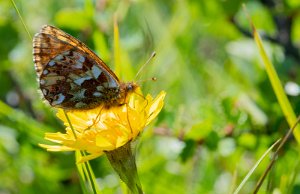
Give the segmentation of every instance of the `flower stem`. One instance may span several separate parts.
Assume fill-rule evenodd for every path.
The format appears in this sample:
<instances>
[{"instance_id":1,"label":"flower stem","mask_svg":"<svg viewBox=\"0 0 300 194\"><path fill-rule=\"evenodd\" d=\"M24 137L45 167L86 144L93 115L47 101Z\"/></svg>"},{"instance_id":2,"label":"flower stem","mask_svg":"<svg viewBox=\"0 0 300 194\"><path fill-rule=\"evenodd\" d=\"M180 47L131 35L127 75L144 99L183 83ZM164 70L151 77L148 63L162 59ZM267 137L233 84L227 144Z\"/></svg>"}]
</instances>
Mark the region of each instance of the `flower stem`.
<instances>
[{"instance_id":1,"label":"flower stem","mask_svg":"<svg viewBox=\"0 0 300 194\"><path fill-rule=\"evenodd\" d=\"M86 161L86 162L83 163L84 167L83 165L85 176L86 176L89 183L91 187L94 194L97 194L98 193L96 187L96 182L95 177L93 171L90 166L89 164L90 163ZM81 156L85 156L85 153L82 151L80 151Z\"/></svg>"},{"instance_id":2,"label":"flower stem","mask_svg":"<svg viewBox=\"0 0 300 194\"><path fill-rule=\"evenodd\" d=\"M77 168L81 177L83 181L86 180L87 180L90 185L92 190L94 194L101 193L96 191L100 190L96 188L96 182L94 174L88 162L84 162L84 164L77 164ZM77 138L76 136L75 129L74 129L72 124L68 116L68 115L64 109L64 114L66 118L73 133L75 139ZM82 151L78 152L76 152L76 162L78 158L77 154L80 153L81 156L83 156L86 154ZM82 170L79 168L82 167ZM83 177L85 174L85 178ZM86 184L81 184L84 185Z\"/></svg>"},{"instance_id":3,"label":"flower stem","mask_svg":"<svg viewBox=\"0 0 300 194\"><path fill-rule=\"evenodd\" d=\"M131 192L133 194L143 194L142 187L138 176L136 164L135 160L135 156L132 152L131 147L131 142L128 142L127 144L112 151L107 152L106 154L108 159L109 159L110 163L114 169L118 174L119 175L121 180L125 183Z\"/></svg>"}]
</instances>

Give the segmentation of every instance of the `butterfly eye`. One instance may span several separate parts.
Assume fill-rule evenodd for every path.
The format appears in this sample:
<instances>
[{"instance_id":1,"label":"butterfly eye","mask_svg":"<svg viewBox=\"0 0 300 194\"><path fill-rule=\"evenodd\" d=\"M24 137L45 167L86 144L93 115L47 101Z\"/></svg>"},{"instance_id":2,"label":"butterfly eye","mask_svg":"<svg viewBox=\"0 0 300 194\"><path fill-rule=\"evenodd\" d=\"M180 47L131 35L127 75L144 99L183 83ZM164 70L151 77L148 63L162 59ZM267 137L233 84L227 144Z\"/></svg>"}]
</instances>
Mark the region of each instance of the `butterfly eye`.
<instances>
[{"instance_id":1,"label":"butterfly eye","mask_svg":"<svg viewBox=\"0 0 300 194\"><path fill-rule=\"evenodd\" d=\"M127 87L127 91L133 91L133 85L132 84L128 84Z\"/></svg>"}]
</instances>

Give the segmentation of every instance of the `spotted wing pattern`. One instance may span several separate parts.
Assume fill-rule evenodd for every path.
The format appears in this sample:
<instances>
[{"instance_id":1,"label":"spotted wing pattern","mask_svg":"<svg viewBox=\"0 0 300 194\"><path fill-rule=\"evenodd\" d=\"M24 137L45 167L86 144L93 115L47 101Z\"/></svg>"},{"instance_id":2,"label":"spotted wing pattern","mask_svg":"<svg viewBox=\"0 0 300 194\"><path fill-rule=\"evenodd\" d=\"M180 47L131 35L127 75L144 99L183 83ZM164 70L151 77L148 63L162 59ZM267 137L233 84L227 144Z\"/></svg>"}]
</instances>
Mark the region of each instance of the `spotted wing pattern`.
<instances>
[{"instance_id":1,"label":"spotted wing pattern","mask_svg":"<svg viewBox=\"0 0 300 194\"><path fill-rule=\"evenodd\" d=\"M102 103L111 104L119 98L120 98L120 82L116 76L102 60L83 43L70 35L52 26L46 25L34 36L33 45L33 57L38 78L41 90L45 98L51 106L67 109L88 109L96 107Z\"/></svg>"}]
</instances>

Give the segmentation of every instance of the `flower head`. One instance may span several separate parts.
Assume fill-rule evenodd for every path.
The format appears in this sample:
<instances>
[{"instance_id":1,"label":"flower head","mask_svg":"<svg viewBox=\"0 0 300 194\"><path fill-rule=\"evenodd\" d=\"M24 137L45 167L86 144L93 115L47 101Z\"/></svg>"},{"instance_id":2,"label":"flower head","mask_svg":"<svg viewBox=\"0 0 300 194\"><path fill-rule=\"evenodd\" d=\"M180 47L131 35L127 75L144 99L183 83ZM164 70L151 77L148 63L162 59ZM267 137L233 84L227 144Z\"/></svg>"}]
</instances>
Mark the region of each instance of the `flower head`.
<instances>
[{"instance_id":1,"label":"flower head","mask_svg":"<svg viewBox=\"0 0 300 194\"><path fill-rule=\"evenodd\" d=\"M128 102L124 105L107 108L104 106L100 106L94 109L65 112L63 109L59 109L57 115L59 119L61 119L66 127L66 133L46 133L44 138L60 145L52 145L40 144L40 146L45 148L49 151L74 151L78 150L85 151L89 154L80 159L80 163L97 157L101 155L106 151L112 151L124 145L128 142L136 138L143 129L156 117L163 107L163 101L166 93L163 91L154 99L148 94L145 98L139 89L138 90L128 95Z\"/></svg>"}]
</instances>

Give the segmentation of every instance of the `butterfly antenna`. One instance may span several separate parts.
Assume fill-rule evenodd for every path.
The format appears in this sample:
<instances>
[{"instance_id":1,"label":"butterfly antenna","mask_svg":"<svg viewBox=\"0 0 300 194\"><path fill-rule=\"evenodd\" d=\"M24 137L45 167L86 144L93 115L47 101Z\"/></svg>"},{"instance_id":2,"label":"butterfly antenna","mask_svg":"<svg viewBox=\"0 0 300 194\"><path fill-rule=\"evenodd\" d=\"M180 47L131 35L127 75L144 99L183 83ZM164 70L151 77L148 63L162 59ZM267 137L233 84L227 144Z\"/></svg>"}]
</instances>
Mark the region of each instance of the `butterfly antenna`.
<instances>
[{"instance_id":1,"label":"butterfly antenna","mask_svg":"<svg viewBox=\"0 0 300 194\"><path fill-rule=\"evenodd\" d=\"M153 81L153 82L157 81L157 78L155 77L151 77L153 78L142 80L137 80L136 82L140 84L145 83L143 82Z\"/></svg>"},{"instance_id":2,"label":"butterfly antenna","mask_svg":"<svg viewBox=\"0 0 300 194\"><path fill-rule=\"evenodd\" d=\"M156 51L152 52L151 56L149 58L141 67L137 73L135 77L135 81L137 78L140 74L146 65L149 64L150 61L156 56L156 52L154 52Z\"/></svg>"}]
</instances>

